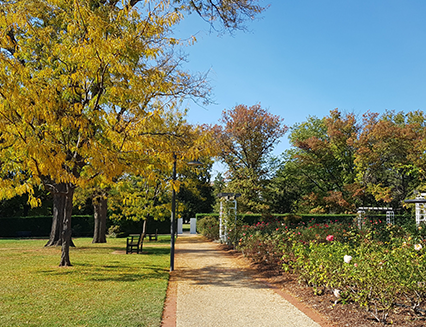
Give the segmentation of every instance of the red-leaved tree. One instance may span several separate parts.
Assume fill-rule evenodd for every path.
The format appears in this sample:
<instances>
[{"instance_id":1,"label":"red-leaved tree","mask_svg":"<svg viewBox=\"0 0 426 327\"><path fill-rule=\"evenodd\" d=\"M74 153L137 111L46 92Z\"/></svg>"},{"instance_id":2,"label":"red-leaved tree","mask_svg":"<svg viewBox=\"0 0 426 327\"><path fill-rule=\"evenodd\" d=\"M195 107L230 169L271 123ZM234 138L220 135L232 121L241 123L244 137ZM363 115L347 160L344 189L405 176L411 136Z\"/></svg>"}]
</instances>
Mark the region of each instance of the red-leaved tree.
<instances>
[{"instance_id":1,"label":"red-leaved tree","mask_svg":"<svg viewBox=\"0 0 426 327\"><path fill-rule=\"evenodd\" d=\"M220 121L221 125L216 125L215 128L220 151L219 158L228 166L228 176L230 180L228 184L228 190L242 194L239 204L242 210L248 211L259 212L268 209L268 205L265 202L262 196L268 174L271 155L272 150L286 132L287 128L283 123L283 119L276 115L271 114L266 110L262 108L259 103L250 107L243 105L238 105L232 109L223 111L221 120Z\"/></svg>"}]
</instances>

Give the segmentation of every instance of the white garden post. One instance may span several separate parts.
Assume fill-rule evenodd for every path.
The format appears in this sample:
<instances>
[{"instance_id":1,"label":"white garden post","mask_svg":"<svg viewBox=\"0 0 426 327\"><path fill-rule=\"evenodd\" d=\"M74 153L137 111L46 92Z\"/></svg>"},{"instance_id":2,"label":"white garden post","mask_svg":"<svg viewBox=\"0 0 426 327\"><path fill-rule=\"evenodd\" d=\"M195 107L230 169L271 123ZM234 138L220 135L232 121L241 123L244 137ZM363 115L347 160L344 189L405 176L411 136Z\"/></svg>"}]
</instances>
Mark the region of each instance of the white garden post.
<instances>
[{"instance_id":1,"label":"white garden post","mask_svg":"<svg viewBox=\"0 0 426 327\"><path fill-rule=\"evenodd\" d=\"M223 202L221 199L220 204L220 208L219 225L219 239L222 243L224 235L223 234Z\"/></svg>"},{"instance_id":2,"label":"white garden post","mask_svg":"<svg viewBox=\"0 0 426 327\"><path fill-rule=\"evenodd\" d=\"M394 224L394 211L387 211L386 214L386 223L389 224Z\"/></svg>"},{"instance_id":3,"label":"white garden post","mask_svg":"<svg viewBox=\"0 0 426 327\"><path fill-rule=\"evenodd\" d=\"M416 226L419 226L422 222L425 223L426 221L426 209L425 205L426 199L425 200L426 193L421 193L416 199L425 201L422 203L416 203Z\"/></svg>"},{"instance_id":4,"label":"white garden post","mask_svg":"<svg viewBox=\"0 0 426 327\"><path fill-rule=\"evenodd\" d=\"M231 215L230 211L234 209L235 217L235 222L237 218L237 198L242 195L238 193L219 193L218 196L221 200L220 201L220 205L219 228L219 240L223 243L227 242L228 234L227 236L228 231L227 224L228 220ZM234 201L234 206L232 207L228 205L228 201ZM224 206L224 201L225 199L225 209Z\"/></svg>"},{"instance_id":5,"label":"white garden post","mask_svg":"<svg viewBox=\"0 0 426 327\"><path fill-rule=\"evenodd\" d=\"M359 210L357 213L357 222L359 230L363 229L362 228L362 218L365 213L365 211Z\"/></svg>"},{"instance_id":6,"label":"white garden post","mask_svg":"<svg viewBox=\"0 0 426 327\"><path fill-rule=\"evenodd\" d=\"M197 219L195 218L190 218L190 234L197 234L197 230L196 227L197 223Z\"/></svg>"},{"instance_id":7,"label":"white garden post","mask_svg":"<svg viewBox=\"0 0 426 327\"><path fill-rule=\"evenodd\" d=\"M357 219L358 227L361 231L362 227L362 218L365 214L365 210L369 211L386 211L386 222L389 223L394 223L394 215L393 208L387 207L359 207L358 210L357 215Z\"/></svg>"},{"instance_id":8,"label":"white garden post","mask_svg":"<svg viewBox=\"0 0 426 327\"><path fill-rule=\"evenodd\" d=\"M179 218L178 220L178 224L177 233L179 234L183 234L183 218Z\"/></svg>"},{"instance_id":9,"label":"white garden post","mask_svg":"<svg viewBox=\"0 0 426 327\"><path fill-rule=\"evenodd\" d=\"M426 201L425 196L426 198L426 193L422 193L419 195L414 199L408 199L403 201L406 203L413 204L414 202L415 206L416 226L419 226L422 222L426 222L426 210L425 205ZM418 191L415 191L415 194L418 194Z\"/></svg>"}]
</instances>

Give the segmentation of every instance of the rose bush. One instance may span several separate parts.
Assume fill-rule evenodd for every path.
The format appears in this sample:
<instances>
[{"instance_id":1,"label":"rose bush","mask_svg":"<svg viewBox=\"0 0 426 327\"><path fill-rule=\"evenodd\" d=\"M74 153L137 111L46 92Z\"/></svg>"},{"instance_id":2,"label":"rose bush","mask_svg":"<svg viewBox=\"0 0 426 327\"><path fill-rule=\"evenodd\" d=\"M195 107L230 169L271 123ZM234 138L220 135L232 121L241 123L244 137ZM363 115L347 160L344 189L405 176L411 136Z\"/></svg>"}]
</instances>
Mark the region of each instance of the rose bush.
<instances>
[{"instance_id":1,"label":"rose bush","mask_svg":"<svg viewBox=\"0 0 426 327\"><path fill-rule=\"evenodd\" d=\"M204 217L206 218L199 219L197 222L197 232L203 235L212 240L215 240L219 238L219 223L217 219L218 218L210 217Z\"/></svg>"}]
</instances>

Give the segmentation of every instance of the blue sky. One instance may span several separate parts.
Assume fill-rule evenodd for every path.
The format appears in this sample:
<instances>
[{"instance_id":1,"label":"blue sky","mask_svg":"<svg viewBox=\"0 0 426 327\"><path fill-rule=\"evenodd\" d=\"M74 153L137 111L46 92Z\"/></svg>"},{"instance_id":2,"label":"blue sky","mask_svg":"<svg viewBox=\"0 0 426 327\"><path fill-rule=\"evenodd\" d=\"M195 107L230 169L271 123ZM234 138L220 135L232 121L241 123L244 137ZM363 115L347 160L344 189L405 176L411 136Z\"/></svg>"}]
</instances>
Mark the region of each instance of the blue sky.
<instances>
[{"instance_id":1,"label":"blue sky","mask_svg":"<svg viewBox=\"0 0 426 327\"><path fill-rule=\"evenodd\" d=\"M334 108L361 115L368 111L381 113L387 110L404 111L425 110L426 100L426 1L362 0L301 0L297 1L281 0L267 0L260 3L271 6L261 15L261 19L247 23L249 31L220 36L194 14L185 20L178 28L178 33L185 35L194 34L198 40L197 44L184 49L189 58L185 68L194 72L209 72L209 78L213 91L212 97L217 104L204 107L187 100L183 105L189 108L188 119L191 123L217 123L223 109L230 109L239 104L252 105L260 102L262 107L283 118L287 127L305 121L308 116L324 117ZM278 155L290 146L285 136L273 152Z\"/></svg>"}]
</instances>

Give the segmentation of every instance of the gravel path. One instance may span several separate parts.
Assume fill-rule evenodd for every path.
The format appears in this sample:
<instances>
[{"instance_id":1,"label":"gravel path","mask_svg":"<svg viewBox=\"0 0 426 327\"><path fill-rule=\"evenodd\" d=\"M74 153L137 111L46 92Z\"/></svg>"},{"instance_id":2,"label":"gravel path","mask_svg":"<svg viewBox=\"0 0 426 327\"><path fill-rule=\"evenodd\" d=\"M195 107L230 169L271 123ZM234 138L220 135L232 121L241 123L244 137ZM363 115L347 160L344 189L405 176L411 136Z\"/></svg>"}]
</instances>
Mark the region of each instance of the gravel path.
<instances>
[{"instance_id":1,"label":"gravel path","mask_svg":"<svg viewBox=\"0 0 426 327\"><path fill-rule=\"evenodd\" d=\"M255 279L249 266L242 264L241 260L227 254L215 243L207 241L199 236L185 235L179 237L176 244L175 279L177 286L176 327L225 327L253 326L258 327L263 326L298 327L319 327L319 325L272 289L265 284Z\"/></svg>"}]
</instances>

